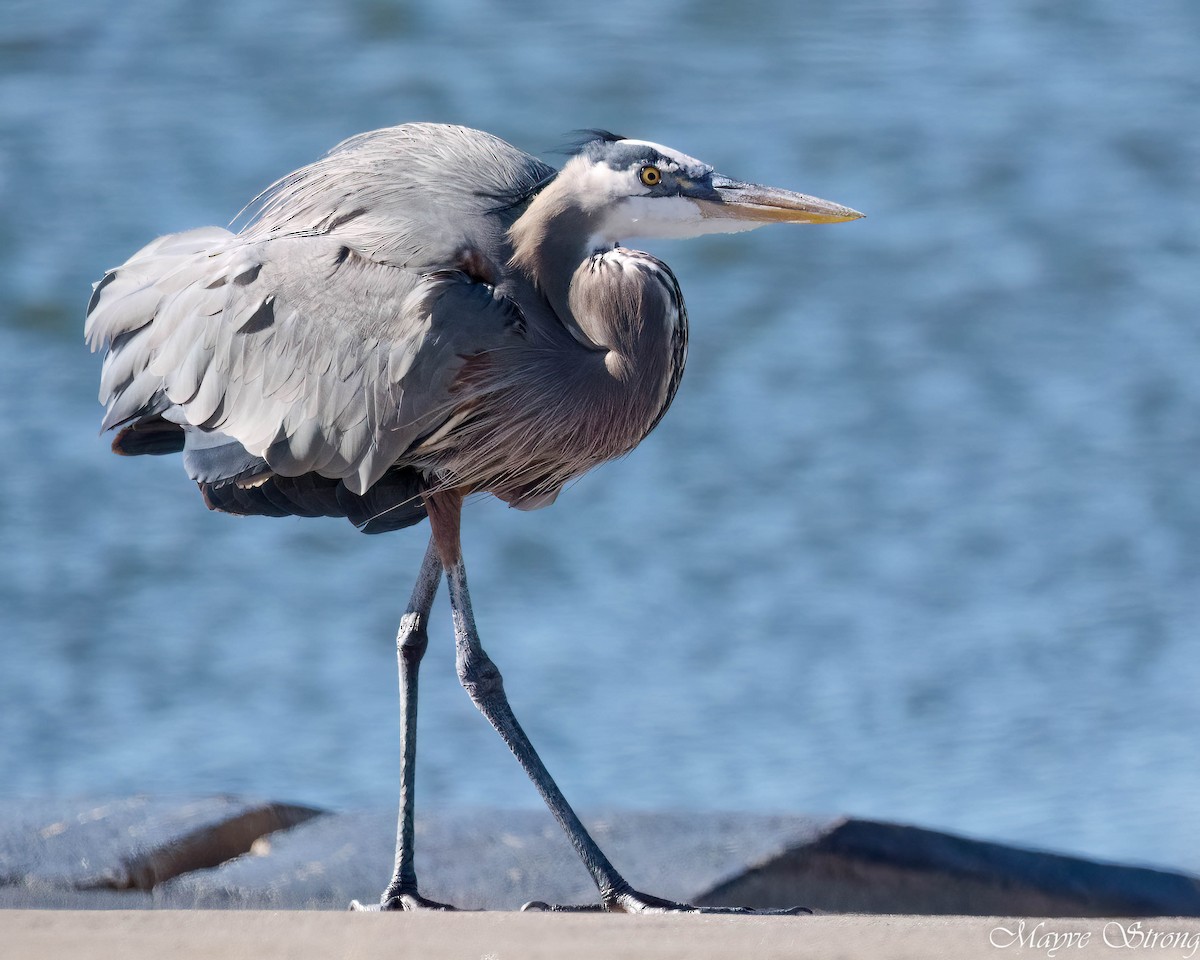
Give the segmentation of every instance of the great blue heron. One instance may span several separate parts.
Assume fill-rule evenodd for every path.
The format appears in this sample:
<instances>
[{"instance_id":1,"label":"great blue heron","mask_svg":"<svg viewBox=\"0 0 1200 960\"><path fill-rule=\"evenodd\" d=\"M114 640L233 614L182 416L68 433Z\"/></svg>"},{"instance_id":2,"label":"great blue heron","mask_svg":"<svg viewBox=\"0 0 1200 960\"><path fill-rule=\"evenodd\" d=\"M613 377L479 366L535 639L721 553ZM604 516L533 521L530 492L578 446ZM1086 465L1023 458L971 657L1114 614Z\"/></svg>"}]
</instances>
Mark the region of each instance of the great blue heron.
<instances>
[{"instance_id":1,"label":"great blue heron","mask_svg":"<svg viewBox=\"0 0 1200 960\"><path fill-rule=\"evenodd\" d=\"M624 238L676 238L753 229L777 221L829 223L861 217L851 209L800 194L728 179L694 158L654 143L591 130L559 172L487 133L456 126L409 124L357 135L270 187L239 234L211 226L158 238L94 284L85 331L91 348L106 350L100 389L115 452L126 455L179 453L210 509L245 515L345 516L367 534L395 530L430 518L431 540L397 637L401 712L400 808L394 877L380 899L382 909L445 908L419 894L413 859L413 810L418 666L427 646L427 619L443 570L451 593L458 677L472 700L515 754L590 871L605 910L696 910L635 891L600 851L551 778L510 709L499 673L477 637L460 545L460 515L465 495L487 491L521 510L549 506L567 481L634 448L665 414L682 376L687 347L687 318L678 283L666 263L617 243Z\"/></svg>"}]
</instances>

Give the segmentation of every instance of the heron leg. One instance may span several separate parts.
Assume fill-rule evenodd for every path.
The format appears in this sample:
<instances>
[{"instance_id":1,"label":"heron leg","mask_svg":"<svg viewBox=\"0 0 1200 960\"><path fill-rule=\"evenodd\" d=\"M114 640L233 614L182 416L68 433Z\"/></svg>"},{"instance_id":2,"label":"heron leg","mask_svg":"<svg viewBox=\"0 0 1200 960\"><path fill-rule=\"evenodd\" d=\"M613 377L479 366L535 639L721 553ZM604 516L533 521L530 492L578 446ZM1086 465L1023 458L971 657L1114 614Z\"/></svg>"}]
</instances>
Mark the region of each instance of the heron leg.
<instances>
[{"instance_id":1,"label":"heron leg","mask_svg":"<svg viewBox=\"0 0 1200 960\"><path fill-rule=\"evenodd\" d=\"M550 906L537 900L526 905L527 909L582 911L742 913L755 913L745 908L702 908L650 896L634 890L614 867L585 828L550 775L512 711L499 670L483 648L475 624L461 552L459 527L462 499L456 492L426 496L429 519L446 574L455 630L457 670L461 683L475 705L494 727L524 769L583 862L600 892L600 904L581 906Z\"/></svg>"},{"instance_id":2,"label":"heron leg","mask_svg":"<svg viewBox=\"0 0 1200 960\"><path fill-rule=\"evenodd\" d=\"M414 862L414 822L417 701L419 666L428 646L427 624L442 572L441 563L435 542L431 539L407 609L401 621L397 636L397 651L399 682L401 748L400 794L394 874L378 905L365 906L354 900L350 907L357 910L455 909L449 905L427 899L419 895Z\"/></svg>"}]
</instances>

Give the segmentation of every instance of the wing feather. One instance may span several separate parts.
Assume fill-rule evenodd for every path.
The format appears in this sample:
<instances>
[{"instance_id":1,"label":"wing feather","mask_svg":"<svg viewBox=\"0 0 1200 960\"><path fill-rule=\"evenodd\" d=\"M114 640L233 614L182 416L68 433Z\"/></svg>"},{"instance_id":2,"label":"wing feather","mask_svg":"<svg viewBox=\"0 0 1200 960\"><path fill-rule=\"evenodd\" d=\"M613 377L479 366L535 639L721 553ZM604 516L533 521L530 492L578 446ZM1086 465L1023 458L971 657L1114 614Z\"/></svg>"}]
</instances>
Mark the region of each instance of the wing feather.
<instances>
[{"instance_id":1,"label":"wing feather","mask_svg":"<svg viewBox=\"0 0 1200 960\"><path fill-rule=\"evenodd\" d=\"M124 284L124 266L101 288L91 317L93 344L108 345L101 395L109 407L104 426L117 426L170 407L167 419L201 430L217 429L284 478L312 472L342 480L352 494L361 495L401 458L405 451L452 414L452 387L465 357L500 346L516 330L515 308L488 287L455 270L423 275L358 256L344 257L342 242L328 237L288 236L248 243L230 234L194 231L213 245L197 251L195 242L159 241L131 260L137 284ZM205 459L205 483L221 480L212 455ZM149 281L155 255L163 257L161 286ZM244 473L245 456L229 456L228 461Z\"/></svg>"}]
</instances>

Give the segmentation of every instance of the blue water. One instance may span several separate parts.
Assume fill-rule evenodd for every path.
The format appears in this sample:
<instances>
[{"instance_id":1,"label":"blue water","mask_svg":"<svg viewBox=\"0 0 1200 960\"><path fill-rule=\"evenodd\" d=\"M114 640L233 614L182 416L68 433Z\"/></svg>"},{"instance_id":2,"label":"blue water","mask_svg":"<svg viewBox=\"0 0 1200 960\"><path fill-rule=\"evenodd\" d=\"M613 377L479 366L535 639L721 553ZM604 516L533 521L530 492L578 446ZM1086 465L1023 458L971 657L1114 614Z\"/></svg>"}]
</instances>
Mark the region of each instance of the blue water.
<instances>
[{"instance_id":1,"label":"blue water","mask_svg":"<svg viewBox=\"0 0 1200 960\"><path fill-rule=\"evenodd\" d=\"M464 535L481 629L523 722L567 793L582 806L852 812L1069 851L1200 870L1200 697L1200 56L1200 8L1191 2L829 3L744 2L434 4L249 2L5 2L0 23L0 788L11 797L126 791L240 791L337 807L392 804L397 760L393 634L425 544L422 529L370 539L340 520L239 520L209 513L174 460L114 458L98 435L97 363L80 341L88 284L156 234L230 219L262 186L358 130L419 118L479 125L545 157L573 128L599 126L668 143L741 177L812 192L866 211L868 220L833 228L777 229L654 247L678 273L693 316L689 370L670 416L633 455L583 478L549 510L524 515L484 501L471 506ZM457 686L443 599L424 676L419 804L537 806L537 796Z\"/></svg>"}]
</instances>

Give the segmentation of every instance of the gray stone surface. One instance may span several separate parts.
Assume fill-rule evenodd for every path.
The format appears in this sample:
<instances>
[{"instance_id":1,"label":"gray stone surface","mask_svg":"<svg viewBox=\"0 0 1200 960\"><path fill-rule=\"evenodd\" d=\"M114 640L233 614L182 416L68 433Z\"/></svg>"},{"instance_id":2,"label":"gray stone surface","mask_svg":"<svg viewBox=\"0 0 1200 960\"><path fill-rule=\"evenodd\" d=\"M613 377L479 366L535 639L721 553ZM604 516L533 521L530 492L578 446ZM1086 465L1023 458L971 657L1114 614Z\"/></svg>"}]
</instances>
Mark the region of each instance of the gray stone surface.
<instances>
[{"instance_id":1,"label":"gray stone surface","mask_svg":"<svg viewBox=\"0 0 1200 960\"><path fill-rule=\"evenodd\" d=\"M319 813L311 808L228 796L181 798L135 796L41 801L5 801L0 804L0 905L20 905L23 898L50 898L67 907L81 891L92 891L96 904L116 903L111 894L116 891L150 891L172 877L217 865L248 851L255 840L265 834L303 822Z\"/></svg>"},{"instance_id":2,"label":"gray stone surface","mask_svg":"<svg viewBox=\"0 0 1200 960\"><path fill-rule=\"evenodd\" d=\"M1200 883L1191 876L1024 850L916 828L864 820L729 814L624 813L583 817L600 844L633 884L649 893L707 905L804 906L836 912L1036 916L1200 916ZM391 811L321 814L306 808L233 798L138 798L0 805L0 906L55 908L345 909L350 899L375 900L391 874L395 817ZM418 868L424 894L465 908L511 910L532 899L570 903L590 903L596 895L589 878L553 820L544 811L456 811L424 817L417 824Z\"/></svg>"},{"instance_id":3,"label":"gray stone surface","mask_svg":"<svg viewBox=\"0 0 1200 960\"><path fill-rule=\"evenodd\" d=\"M174 907L277 907L344 908L350 899L376 900L392 872L395 814L383 811L325 816L268 839L267 855L244 857L213 870L181 876L156 891L164 905ZM470 811L443 813L417 821L417 865L424 895L473 909L515 909L532 899L564 903L593 903L595 888L561 831L547 813L539 811ZM803 817L626 813L582 818L600 845L633 885L660 896L688 901L742 873L748 865L782 855L788 848L817 840L826 825Z\"/></svg>"}]
</instances>

